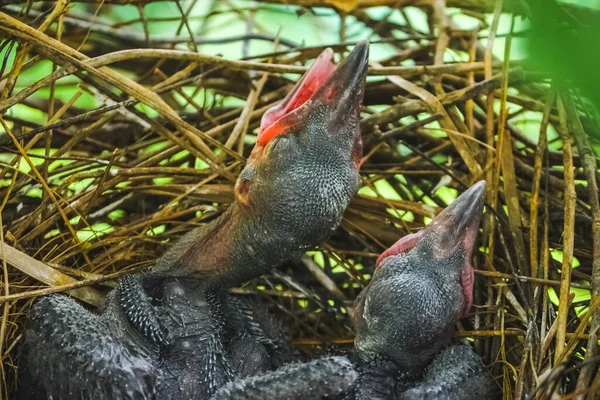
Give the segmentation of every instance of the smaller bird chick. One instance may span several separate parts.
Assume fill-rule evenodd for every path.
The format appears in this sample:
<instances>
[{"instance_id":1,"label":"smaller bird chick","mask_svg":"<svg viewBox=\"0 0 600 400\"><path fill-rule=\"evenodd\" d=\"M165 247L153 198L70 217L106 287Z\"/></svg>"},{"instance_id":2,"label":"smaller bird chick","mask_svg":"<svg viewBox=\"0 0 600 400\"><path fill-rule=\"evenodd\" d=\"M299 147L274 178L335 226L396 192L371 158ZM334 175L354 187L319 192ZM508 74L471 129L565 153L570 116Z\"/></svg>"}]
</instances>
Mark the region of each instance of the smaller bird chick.
<instances>
[{"instance_id":1,"label":"smaller bird chick","mask_svg":"<svg viewBox=\"0 0 600 400\"><path fill-rule=\"evenodd\" d=\"M481 218L485 191L485 181L471 187L419 232L405 236L380 255L372 280L356 299L352 315L356 331L355 348L360 361L357 367L359 377L350 398L361 399L452 399L456 400L487 399L493 397L493 387L486 374L480 358L469 346L451 343L453 325L467 314L472 304L474 276L471 260Z\"/></svg>"}]
</instances>

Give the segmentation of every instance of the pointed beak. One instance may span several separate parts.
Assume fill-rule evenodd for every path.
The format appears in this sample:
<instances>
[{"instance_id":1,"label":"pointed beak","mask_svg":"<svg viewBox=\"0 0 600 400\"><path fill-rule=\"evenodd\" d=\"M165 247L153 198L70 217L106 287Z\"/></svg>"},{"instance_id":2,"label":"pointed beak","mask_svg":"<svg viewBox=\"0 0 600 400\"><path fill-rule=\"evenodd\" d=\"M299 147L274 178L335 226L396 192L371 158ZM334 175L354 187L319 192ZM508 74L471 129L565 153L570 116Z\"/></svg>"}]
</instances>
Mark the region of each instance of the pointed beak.
<instances>
[{"instance_id":1,"label":"pointed beak","mask_svg":"<svg viewBox=\"0 0 600 400\"><path fill-rule=\"evenodd\" d=\"M403 237L379 256L376 263L377 268L385 258L410 251L422 241L432 241L435 247L434 256L442 258L450 254L456 249L462 246L468 259L470 259L472 254L482 216L486 183L484 181L480 181L467 190L437 216L425 227L419 232Z\"/></svg>"},{"instance_id":2,"label":"pointed beak","mask_svg":"<svg viewBox=\"0 0 600 400\"><path fill-rule=\"evenodd\" d=\"M368 66L369 46L368 41L364 40L359 42L345 60L337 67L333 73L325 83L313 97L312 100L315 104L329 104L331 108L330 119L330 124L340 124L345 122L350 115L357 114L361 109Z\"/></svg>"},{"instance_id":3,"label":"pointed beak","mask_svg":"<svg viewBox=\"0 0 600 400\"><path fill-rule=\"evenodd\" d=\"M320 105L327 105L330 111L327 120L327 132L332 135L350 131L354 142L353 156L360 158L362 154L362 145L358 123L361 109L368 66L369 45L367 40L358 43L346 59L336 68L332 62L333 52L327 48L317 59L297 84L281 103L266 112L261 121L261 130L257 139L257 146L263 146L276 136L287 132L294 126L301 123L305 123L311 111ZM350 123L353 129L345 129Z\"/></svg>"},{"instance_id":4,"label":"pointed beak","mask_svg":"<svg viewBox=\"0 0 600 400\"><path fill-rule=\"evenodd\" d=\"M485 181L480 181L467 190L443 211L435 217L433 221L422 230L424 238L431 235L436 237L436 253L441 254L448 254L458 247L462 245L466 252L467 257L470 258L472 253L482 216L486 184Z\"/></svg>"}]
</instances>

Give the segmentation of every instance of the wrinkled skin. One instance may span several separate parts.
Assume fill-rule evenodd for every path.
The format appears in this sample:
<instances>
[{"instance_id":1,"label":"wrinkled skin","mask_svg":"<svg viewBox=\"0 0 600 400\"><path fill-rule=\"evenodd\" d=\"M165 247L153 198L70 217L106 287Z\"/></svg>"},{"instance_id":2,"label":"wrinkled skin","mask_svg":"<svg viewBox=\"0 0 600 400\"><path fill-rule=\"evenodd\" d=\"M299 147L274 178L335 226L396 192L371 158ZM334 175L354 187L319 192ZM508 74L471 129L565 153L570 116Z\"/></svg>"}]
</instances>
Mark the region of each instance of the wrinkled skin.
<instances>
[{"instance_id":1,"label":"wrinkled skin","mask_svg":"<svg viewBox=\"0 0 600 400\"><path fill-rule=\"evenodd\" d=\"M454 324L469 311L472 301L473 274L471 259L482 211L485 184L481 181L464 193L420 232L404 237L380 256L371 282L357 298L352 315L356 330L355 348L360 359L359 366L360 375L353 396L358 399L471 399L490 398L491 388L480 359L468 346L451 344L451 335Z\"/></svg>"},{"instance_id":2,"label":"wrinkled skin","mask_svg":"<svg viewBox=\"0 0 600 400\"><path fill-rule=\"evenodd\" d=\"M248 317L225 292L227 288L259 276L326 239L340 222L343 212L359 185L358 162L363 151L358 124L367 66L368 43L362 41L337 69L325 68L327 75L314 93L301 93L308 101L279 116L271 113L272 122L266 126L235 186L236 200L224 214L212 223L187 234L159 259L151 271L141 276L124 279L110 295L105 308L100 313L90 312L65 295L44 297L32 308L24 334L21 358L21 398L42 399L207 399L228 382L254 374L264 390L272 386L281 396L298 396L303 387L284 385L266 371L288 360L284 348L266 320L248 324ZM316 364L341 379L334 385L321 385L311 391L313 397L334 396L347 389L356 378L351 367L343 358L330 358ZM311 366L292 364L275 376L293 376ZM240 353L253 348L249 365ZM231 390L241 384L252 387L252 382L235 381Z\"/></svg>"}]
</instances>

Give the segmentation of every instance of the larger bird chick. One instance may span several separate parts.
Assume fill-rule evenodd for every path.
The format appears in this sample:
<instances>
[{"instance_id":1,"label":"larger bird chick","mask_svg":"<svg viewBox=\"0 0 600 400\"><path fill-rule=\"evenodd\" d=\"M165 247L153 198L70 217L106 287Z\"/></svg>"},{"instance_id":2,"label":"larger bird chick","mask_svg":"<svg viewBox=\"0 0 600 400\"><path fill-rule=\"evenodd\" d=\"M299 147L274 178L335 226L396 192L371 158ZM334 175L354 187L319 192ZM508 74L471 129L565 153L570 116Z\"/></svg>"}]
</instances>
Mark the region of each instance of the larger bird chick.
<instances>
[{"instance_id":1,"label":"larger bird chick","mask_svg":"<svg viewBox=\"0 0 600 400\"><path fill-rule=\"evenodd\" d=\"M21 351L21 399L208 399L222 386L240 376L257 373L265 364L262 355L279 346L263 346L266 338L252 336L261 326L250 330L231 322L231 314L239 311L227 297L226 289L261 275L326 239L341 221L343 212L359 186L358 163L362 150L359 122L368 58L368 41L359 43L345 61L336 68L331 62L332 54L328 49L281 104L266 115L255 147L235 186L235 200L226 212L214 221L187 234L161 257L150 271L140 276L123 279L117 289L111 293L106 307L98 313L87 310L72 299L61 295L42 298L30 311ZM244 343L252 345L257 366L239 362L248 346L238 351L225 332L238 329ZM347 363L334 359L324 362L334 374L348 369ZM355 377L342 374L346 377L335 393L350 385ZM324 386L322 394L331 394L331 387Z\"/></svg>"}]
</instances>

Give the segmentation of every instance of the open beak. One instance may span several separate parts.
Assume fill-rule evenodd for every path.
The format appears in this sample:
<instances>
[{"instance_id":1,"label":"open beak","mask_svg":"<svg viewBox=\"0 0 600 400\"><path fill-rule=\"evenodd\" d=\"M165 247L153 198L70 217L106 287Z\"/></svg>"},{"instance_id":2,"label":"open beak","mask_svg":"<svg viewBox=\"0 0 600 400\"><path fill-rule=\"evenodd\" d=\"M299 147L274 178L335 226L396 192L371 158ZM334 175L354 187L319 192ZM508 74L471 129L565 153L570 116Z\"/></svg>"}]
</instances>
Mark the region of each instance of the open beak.
<instances>
[{"instance_id":1,"label":"open beak","mask_svg":"<svg viewBox=\"0 0 600 400\"><path fill-rule=\"evenodd\" d=\"M349 130L340 128L347 126L350 121L357 121L352 130L353 139L355 144L354 154L362 154L362 144L358 125L359 115L361 109L368 64L369 45L367 40L358 43L348 57L336 68L332 61L333 53L332 49L326 49L317 59L284 100L266 112L262 118L260 132L257 139L257 147L263 147L273 138L280 134L288 132L292 127L305 121L311 110L320 105L329 105L329 111L327 131L332 135Z\"/></svg>"},{"instance_id":2,"label":"open beak","mask_svg":"<svg viewBox=\"0 0 600 400\"><path fill-rule=\"evenodd\" d=\"M403 237L379 256L376 263L377 267L385 258L410 251L422 240L432 240L435 246L434 257L443 258L461 246L465 252L465 257L470 260L472 254L482 215L485 191L485 181L480 181L467 190L437 216L425 227L419 232Z\"/></svg>"},{"instance_id":3,"label":"open beak","mask_svg":"<svg viewBox=\"0 0 600 400\"><path fill-rule=\"evenodd\" d=\"M263 131L276 121L298 108L314 95L316 92L335 71L336 66L333 62L333 49L327 48L319 55L315 61L307 71L300 79L288 94L280 103L266 111L261 120L260 131Z\"/></svg>"}]
</instances>

